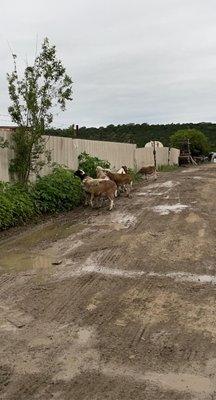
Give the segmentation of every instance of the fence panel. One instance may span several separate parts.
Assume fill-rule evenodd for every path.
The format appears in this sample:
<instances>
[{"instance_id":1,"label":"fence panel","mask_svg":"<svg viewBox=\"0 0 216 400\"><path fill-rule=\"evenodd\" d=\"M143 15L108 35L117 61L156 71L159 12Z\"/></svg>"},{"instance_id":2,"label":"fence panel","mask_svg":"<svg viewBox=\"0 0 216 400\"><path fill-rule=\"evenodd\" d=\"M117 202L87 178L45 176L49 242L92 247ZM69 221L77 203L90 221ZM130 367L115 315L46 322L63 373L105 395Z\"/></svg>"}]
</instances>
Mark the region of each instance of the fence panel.
<instances>
[{"instance_id":1,"label":"fence panel","mask_svg":"<svg viewBox=\"0 0 216 400\"><path fill-rule=\"evenodd\" d=\"M134 168L134 153L136 146L134 144L99 141L87 140L78 139L74 139L74 140L78 155L84 151L93 156L96 156L102 159L107 160L110 162L112 168L119 168L123 165L127 165L129 167Z\"/></svg>"},{"instance_id":2,"label":"fence panel","mask_svg":"<svg viewBox=\"0 0 216 400\"><path fill-rule=\"evenodd\" d=\"M170 165L177 165L179 164L179 160L180 150L175 148L171 148L170 151Z\"/></svg>"},{"instance_id":3,"label":"fence panel","mask_svg":"<svg viewBox=\"0 0 216 400\"><path fill-rule=\"evenodd\" d=\"M0 148L0 181L8 181L10 180L9 171L9 167L10 161L13 156L13 151L7 148ZM0 137L4 138L2 139L4 140L11 141L11 132L8 131L10 130L5 129L4 130L0 130Z\"/></svg>"},{"instance_id":4,"label":"fence panel","mask_svg":"<svg viewBox=\"0 0 216 400\"><path fill-rule=\"evenodd\" d=\"M78 156L76 147L74 141L70 138L50 136L49 138L45 137L47 139L46 146L46 150L50 150L52 163L56 163L62 165L64 165L73 170L77 169L78 165ZM49 166L45 166L42 170L41 175L45 175L49 173L53 169Z\"/></svg>"},{"instance_id":5,"label":"fence panel","mask_svg":"<svg viewBox=\"0 0 216 400\"><path fill-rule=\"evenodd\" d=\"M139 169L144 166L150 165L154 165L154 161L153 148L136 148L136 145L127 143L122 143L74 139L62 137L52 136L50 137L46 137L46 149L50 150L52 163L56 163L64 165L73 170L77 169L78 165L78 155L84 151L93 156L109 161L112 168L119 168L123 165L133 168L135 167ZM0 180L5 181L9 181L10 177L8 171L10 160L13 154L8 148L2 149L0 147ZM157 165L168 165L168 148L164 147L162 148L156 148L156 159ZM178 164L179 150L171 147L169 157L169 164ZM0 136L10 141L12 133L10 129L0 129ZM45 166L42 170L41 175L47 175L52 169L50 166ZM36 179L32 175L31 180Z\"/></svg>"},{"instance_id":6,"label":"fence panel","mask_svg":"<svg viewBox=\"0 0 216 400\"><path fill-rule=\"evenodd\" d=\"M143 167L146 166L150 165L154 165L154 161L153 148L136 148L135 151L135 159L136 167L138 170Z\"/></svg>"},{"instance_id":7,"label":"fence panel","mask_svg":"<svg viewBox=\"0 0 216 400\"><path fill-rule=\"evenodd\" d=\"M169 148L167 147L161 147L159 148L160 147L156 148L156 164L157 166L164 165L168 165L168 158Z\"/></svg>"}]
</instances>

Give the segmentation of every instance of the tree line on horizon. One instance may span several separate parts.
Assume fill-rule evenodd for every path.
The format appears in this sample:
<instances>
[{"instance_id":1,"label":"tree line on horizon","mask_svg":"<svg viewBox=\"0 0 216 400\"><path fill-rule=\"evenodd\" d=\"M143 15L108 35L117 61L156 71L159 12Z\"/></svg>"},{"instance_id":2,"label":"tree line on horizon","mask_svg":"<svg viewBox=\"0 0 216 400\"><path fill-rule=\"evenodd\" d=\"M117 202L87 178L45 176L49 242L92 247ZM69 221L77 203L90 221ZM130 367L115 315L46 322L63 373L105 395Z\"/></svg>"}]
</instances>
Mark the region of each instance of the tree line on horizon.
<instances>
[{"instance_id":1,"label":"tree line on horizon","mask_svg":"<svg viewBox=\"0 0 216 400\"><path fill-rule=\"evenodd\" d=\"M138 124L133 123L118 125L110 125L103 127L95 128L97 127L81 127L76 131L73 124L66 129L56 128L49 128L46 132L47 135L69 137L82 139L106 141L134 143L139 147L144 147L146 143L152 140L158 140L165 146L170 146L171 142L170 137L178 131L187 130L197 130L205 135L209 144L209 151L216 151L216 123L206 123L193 123L171 124L146 124L148 123Z\"/></svg>"}]
</instances>

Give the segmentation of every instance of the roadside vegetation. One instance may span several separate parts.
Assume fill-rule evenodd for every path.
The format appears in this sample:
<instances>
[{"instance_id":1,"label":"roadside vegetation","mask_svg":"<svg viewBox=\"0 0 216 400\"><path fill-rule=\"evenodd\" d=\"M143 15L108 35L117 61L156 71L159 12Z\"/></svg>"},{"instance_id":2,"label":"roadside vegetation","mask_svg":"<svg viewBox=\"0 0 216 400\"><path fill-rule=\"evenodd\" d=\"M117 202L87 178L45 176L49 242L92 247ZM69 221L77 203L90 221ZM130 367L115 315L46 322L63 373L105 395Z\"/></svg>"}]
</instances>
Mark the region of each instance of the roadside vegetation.
<instances>
[{"instance_id":1,"label":"roadside vegetation","mask_svg":"<svg viewBox=\"0 0 216 400\"><path fill-rule=\"evenodd\" d=\"M78 157L79 164L79 168L85 171L85 173L93 178L96 178L96 167L99 166L100 166L105 169L109 169L110 167L110 163L107 161L99 159L101 158L91 156L85 152L82 152Z\"/></svg>"},{"instance_id":2,"label":"roadside vegetation","mask_svg":"<svg viewBox=\"0 0 216 400\"><path fill-rule=\"evenodd\" d=\"M10 227L22 224L43 214L53 214L70 210L77 206L82 202L83 194L80 180L74 176L73 172L62 167L56 167L51 174L37 179L36 183L30 183L26 185L22 185L15 183L6 183L0 182L0 231Z\"/></svg>"},{"instance_id":3,"label":"roadside vegetation","mask_svg":"<svg viewBox=\"0 0 216 400\"><path fill-rule=\"evenodd\" d=\"M26 223L30 220L39 219L41 215L48 214L55 214L68 211L82 204L83 198L83 191L80 179L75 176L74 172L62 166L55 166L51 173L42 177L38 177L34 183L21 184L16 182L12 183L8 183L0 182L0 230L4 230L8 228ZM86 153L82 153L79 158L79 168L82 168L90 177L96 177L96 167L99 165L106 169L110 167L109 162L91 156ZM142 176L131 168L129 171L134 182L138 182L142 180Z\"/></svg>"},{"instance_id":4,"label":"roadside vegetation","mask_svg":"<svg viewBox=\"0 0 216 400\"><path fill-rule=\"evenodd\" d=\"M177 165L159 165L157 168L158 171L161 172L171 172L179 169L179 166Z\"/></svg>"}]
</instances>

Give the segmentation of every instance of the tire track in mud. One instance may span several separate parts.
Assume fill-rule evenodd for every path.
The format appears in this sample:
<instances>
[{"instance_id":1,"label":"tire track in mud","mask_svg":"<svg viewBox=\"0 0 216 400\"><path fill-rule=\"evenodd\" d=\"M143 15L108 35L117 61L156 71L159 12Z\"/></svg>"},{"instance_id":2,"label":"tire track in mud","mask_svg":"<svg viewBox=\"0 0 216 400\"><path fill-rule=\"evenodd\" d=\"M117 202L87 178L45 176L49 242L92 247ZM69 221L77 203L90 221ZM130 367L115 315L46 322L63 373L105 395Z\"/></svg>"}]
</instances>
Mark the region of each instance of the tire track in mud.
<instances>
[{"instance_id":1,"label":"tire track in mud","mask_svg":"<svg viewBox=\"0 0 216 400\"><path fill-rule=\"evenodd\" d=\"M29 352L37 359L42 354L43 374L16 374L6 390L5 400L31 399L36 400L50 399L71 400L71 394L76 400L96 399L105 397L119 400L144 399L195 399L209 400L213 391L206 389L206 382L212 384L214 377L215 364L211 360L215 359L216 327L214 333L214 300L215 290L213 286L194 282L178 282L164 274L181 269L186 272L187 262L180 258L176 261L170 257L170 241L178 237L178 230L182 231L188 210L177 216L173 214L161 217L153 213L152 207L170 201L159 196L135 196L140 191L146 190L148 184L134 192L132 199L120 199L116 204L117 212L112 214L93 210L88 223L91 228L91 233L86 232L78 236L82 243L67 253L62 264L52 268L50 274L37 281L38 276L21 274L0 277L0 297L14 299L17 307L35 318L28 326L20 329L15 345L10 344L9 352L25 350L28 340L32 340L33 331L45 323L46 333L43 329L37 334L42 344ZM171 203L176 202L175 197L185 198L185 202L190 198L189 179L184 189L180 187L185 181L184 175L179 172L176 176L181 185L172 189ZM74 326L84 329L93 329L95 338L93 343L79 342L73 331ZM185 387L190 376L203 382L204 394L200 397L201 390L192 385L188 390L181 391L178 386L182 378ZM53 377L58 370L63 378L74 366L76 359L81 360L80 369L75 377L55 381ZM187 271L196 274L197 263L191 257L191 264ZM73 272L80 268L86 268L86 272L79 276L73 276ZM176 374L171 376L176 385L169 387L169 372ZM199 272L201 273L203 259L199 258ZM47 335L51 337L51 341L47 345ZM164 245L164 253L162 258L160 252ZM193 185L197 184L200 180L193 180ZM150 275L152 271L159 274L154 276ZM174 179L174 174L165 179ZM200 199L196 209L200 210ZM77 343L77 350L71 349ZM162 238L170 234L167 240Z\"/></svg>"}]
</instances>

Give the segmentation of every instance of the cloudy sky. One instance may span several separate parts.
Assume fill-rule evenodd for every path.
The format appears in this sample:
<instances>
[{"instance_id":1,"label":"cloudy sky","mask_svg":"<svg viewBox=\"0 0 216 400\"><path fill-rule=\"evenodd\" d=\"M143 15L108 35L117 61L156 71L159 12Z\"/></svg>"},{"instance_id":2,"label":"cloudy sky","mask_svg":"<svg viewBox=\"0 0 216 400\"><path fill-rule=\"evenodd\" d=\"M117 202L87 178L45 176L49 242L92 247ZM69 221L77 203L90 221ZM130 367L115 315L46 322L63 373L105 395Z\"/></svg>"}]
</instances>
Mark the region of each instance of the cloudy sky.
<instances>
[{"instance_id":1,"label":"cloudy sky","mask_svg":"<svg viewBox=\"0 0 216 400\"><path fill-rule=\"evenodd\" d=\"M0 32L0 125L8 124L7 108L9 102L7 92L6 72L12 69L10 46L18 56L21 69L25 64L26 58L31 63L35 53L36 36L39 44L46 35L57 47L59 57L63 60L68 72L73 78L74 101L69 104L66 112L56 115L54 126L65 127L73 123L82 126L98 126L134 122L158 123L211 121L216 123L216 0L57 0L9 0L2 0L0 4L1 23Z\"/></svg>"}]
</instances>

